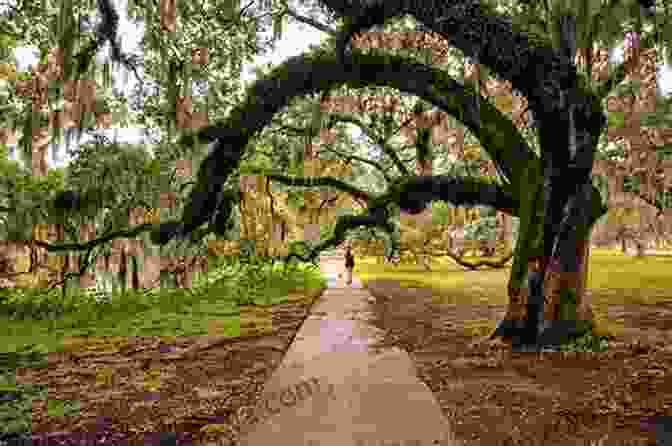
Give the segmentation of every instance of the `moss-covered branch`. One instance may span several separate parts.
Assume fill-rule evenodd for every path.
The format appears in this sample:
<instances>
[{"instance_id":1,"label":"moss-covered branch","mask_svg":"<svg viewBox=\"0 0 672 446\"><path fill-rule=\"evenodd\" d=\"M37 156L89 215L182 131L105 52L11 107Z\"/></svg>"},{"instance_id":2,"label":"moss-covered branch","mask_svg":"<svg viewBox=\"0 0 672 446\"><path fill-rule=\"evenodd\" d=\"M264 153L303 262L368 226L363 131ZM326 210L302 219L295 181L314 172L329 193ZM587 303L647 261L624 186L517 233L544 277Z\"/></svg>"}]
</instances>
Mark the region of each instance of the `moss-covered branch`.
<instances>
[{"instance_id":1,"label":"moss-covered branch","mask_svg":"<svg viewBox=\"0 0 672 446\"><path fill-rule=\"evenodd\" d=\"M520 203L517 197L512 194L501 186L482 179L445 175L437 176L421 176L411 177L393 186L390 191L375 199L377 204L395 203L403 210L411 214L417 214L423 211L429 202L440 200L448 202L455 206L490 206L501 212L517 216Z\"/></svg>"},{"instance_id":2,"label":"moss-covered branch","mask_svg":"<svg viewBox=\"0 0 672 446\"><path fill-rule=\"evenodd\" d=\"M360 216L340 216L337 220L333 235L326 240L320 242L305 255L291 253L285 260L296 259L313 262L322 250L337 246L345 240L348 232L361 226L368 227L378 227L384 230L390 236L393 243L393 252L398 250L398 240L393 236L394 226L390 220L388 204L395 204L409 213L416 214L424 210L429 202L441 200L450 202L455 205L478 205L491 206L500 211L516 215L519 206L517 200L499 186L483 180L449 176L423 176L412 177L401 183L394 185L388 192L370 200L367 214ZM465 267L497 266L499 262L487 262L477 263L462 262Z\"/></svg>"},{"instance_id":3,"label":"moss-covered branch","mask_svg":"<svg viewBox=\"0 0 672 446\"><path fill-rule=\"evenodd\" d=\"M374 208L370 207L367 214L355 216L351 215L339 216L331 237L319 243L311 249L304 255L297 253L291 253L286 257L285 261L289 261L293 258L306 262L315 262L321 252L331 247L335 247L341 244L345 239L348 232L362 226L371 228L376 227L383 229L386 233L391 234L394 232L394 226L389 220L390 215L386 209L382 208ZM393 250L398 250L398 244L393 246ZM394 244L395 238L391 237Z\"/></svg>"},{"instance_id":4,"label":"moss-covered branch","mask_svg":"<svg viewBox=\"0 0 672 446\"><path fill-rule=\"evenodd\" d=\"M476 115L475 95L466 93L467 89L443 71L423 64L413 63L402 57L375 55L352 51L353 66L347 69L337 63L334 55L323 50L291 58L263 79L258 80L248 89L247 99L233 110L226 121L204 129L182 140L186 144L194 144L197 139L204 142L216 141L211 152L201 164L196 185L192 190L178 229L172 221L163 232L171 237L190 232L207 221L212 211L212 196L217 194L224 182L238 166L244 149L249 140L271 122L274 114L278 112L294 98L334 88L340 84L355 88L373 85L388 86L420 97L459 119L475 134L505 177L512 182L512 190L519 190L516 185L528 162L536 157L508 118L480 96L480 121Z\"/></svg>"},{"instance_id":5,"label":"moss-covered branch","mask_svg":"<svg viewBox=\"0 0 672 446\"><path fill-rule=\"evenodd\" d=\"M327 186L336 188L340 191L348 193L357 199L368 201L372 198L370 194L358 188L336 178L328 176L320 177L306 177L288 176L264 169L260 168L245 168L245 174L262 175L266 176L272 180L291 186L310 187L314 187Z\"/></svg>"},{"instance_id":6,"label":"moss-covered branch","mask_svg":"<svg viewBox=\"0 0 672 446\"><path fill-rule=\"evenodd\" d=\"M72 251L80 251L92 249L96 246L118 238L130 238L135 237L143 232L156 228L159 225L145 224L137 225L129 229L112 232L103 236L84 243L65 243L53 244L38 240L34 241L36 245L44 248L49 252Z\"/></svg>"},{"instance_id":7,"label":"moss-covered branch","mask_svg":"<svg viewBox=\"0 0 672 446\"><path fill-rule=\"evenodd\" d=\"M486 259L480 259L476 261L467 261L464 256L458 254L451 250L448 249L444 251L433 251L431 255L446 255L459 265L470 270L476 270L482 267L487 267L495 269L503 269L513 257L513 251L511 251L504 256L496 260Z\"/></svg>"}]
</instances>

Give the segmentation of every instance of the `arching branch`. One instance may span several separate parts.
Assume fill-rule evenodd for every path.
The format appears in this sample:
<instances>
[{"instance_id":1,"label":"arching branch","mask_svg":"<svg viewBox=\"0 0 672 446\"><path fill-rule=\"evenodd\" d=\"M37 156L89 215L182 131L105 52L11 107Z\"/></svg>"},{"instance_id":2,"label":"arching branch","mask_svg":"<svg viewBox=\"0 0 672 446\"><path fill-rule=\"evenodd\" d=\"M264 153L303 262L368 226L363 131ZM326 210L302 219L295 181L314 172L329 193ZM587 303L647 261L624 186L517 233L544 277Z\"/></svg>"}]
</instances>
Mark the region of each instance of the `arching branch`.
<instances>
[{"instance_id":1,"label":"arching branch","mask_svg":"<svg viewBox=\"0 0 672 446\"><path fill-rule=\"evenodd\" d=\"M368 201L372 198L370 194L358 188L333 177L298 177L282 175L265 169L257 168L249 168L244 170L246 174L258 175L262 175L266 176L272 180L280 182L287 185L294 186L312 187L327 186L334 187L341 191L348 193L357 199Z\"/></svg>"},{"instance_id":2,"label":"arching branch","mask_svg":"<svg viewBox=\"0 0 672 446\"><path fill-rule=\"evenodd\" d=\"M319 243L311 249L304 255L292 252L288 255L285 260L287 262L294 258L304 262L315 262L321 252L331 247L335 247L341 244L345 239L348 232L361 226L372 228L379 227L389 234L394 233L394 227L389 220L389 214L386 209L378 207L369 207L367 214L355 216L351 215L339 216L336 223L333 234L330 238ZM391 237L394 244L394 237ZM393 248L398 249L398 245Z\"/></svg>"},{"instance_id":3,"label":"arching branch","mask_svg":"<svg viewBox=\"0 0 672 446\"><path fill-rule=\"evenodd\" d=\"M422 212L430 202L439 200L448 202L455 206L472 206L476 205L489 206L499 211L517 217L520 203L518 198L499 185L491 183L486 180L446 175L437 176L419 176L411 177L392 187L390 191L374 200L378 203L397 203L401 209L411 214L417 214Z\"/></svg>"},{"instance_id":4,"label":"arching branch","mask_svg":"<svg viewBox=\"0 0 672 446\"><path fill-rule=\"evenodd\" d=\"M33 242L38 246L43 247L49 252L72 251L80 251L92 249L96 246L118 238L131 238L136 236L143 232L152 229L156 229L156 225L148 224L141 224L125 230L116 231L84 243L73 243L53 244L38 240Z\"/></svg>"},{"instance_id":5,"label":"arching branch","mask_svg":"<svg viewBox=\"0 0 672 446\"><path fill-rule=\"evenodd\" d=\"M458 254L452 250L447 249L444 251L432 251L432 255L436 256L444 255L450 258L459 265L470 270L476 270L482 267L487 267L495 269L503 269L513 257L514 253L511 251L501 258L496 260L484 259L480 259L476 261L469 261L465 260L464 256Z\"/></svg>"},{"instance_id":6,"label":"arching branch","mask_svg":"<svg viewBox=\"0 0 672 446\"><path fill-rule=\"evenodd\" d=\"M224 182L237 167L247 143L253 136L269 124L274 114L280 111L294 97L303 96L344 84L355 88L364 85L389 86L418 96L461 120L481 141L493 160L515 186L526 165L536 157L508 118L482 98L477 98L482 102L480 108L481 120L489 120L488 125L478 127L475 112L474 95L465 94L465 87L448 76L445 72L422 64L412 63L401 57L365 55L357 51L353 52L354 65L348 70L336 63L335 57L324 50L291 58L271 73L267 78L258 80L248 90L247 99L231 112L226 122L205 128L181 141L186 145L193 145L197 139L204 142L216 141L211 152L200 165L197 181L184 210L181 224L170 222L161 230L168 238L191 232L206 221L212 212L212 202L209 197L216 195Z\"/></svg>"}]
</instances>

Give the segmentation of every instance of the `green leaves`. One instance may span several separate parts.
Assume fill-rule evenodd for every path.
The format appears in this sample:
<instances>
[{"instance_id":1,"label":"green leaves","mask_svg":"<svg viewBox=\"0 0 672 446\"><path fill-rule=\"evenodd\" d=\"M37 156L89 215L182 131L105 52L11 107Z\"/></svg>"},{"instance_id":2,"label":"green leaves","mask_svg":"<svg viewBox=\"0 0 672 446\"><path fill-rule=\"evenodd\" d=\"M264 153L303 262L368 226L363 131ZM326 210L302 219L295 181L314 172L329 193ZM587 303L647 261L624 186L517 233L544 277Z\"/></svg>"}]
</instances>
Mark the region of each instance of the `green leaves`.
<instances>
[{"instance_id":1,"label":"green leaves","mask_svg":"<svg viewBox=\"0 0 672 446\"><path fill-rule=\"evenodd\" d=\"M465 239L470 240L494 240L496 236L497 226L497 218L492 216L490 217L484 217L475 222L465 225Z\"/></svg>"},{"instance_id":2,"label":"green leaves","mask_svg":"<svg viewBox=\"0 0 672 446\"><path fill-rule=\"evenodd\" d=\"M608 128L620 128L624 127L625 121L625 113L618 111L614 111L607 114L608 122Z\"/></svg>"}]
</instances>

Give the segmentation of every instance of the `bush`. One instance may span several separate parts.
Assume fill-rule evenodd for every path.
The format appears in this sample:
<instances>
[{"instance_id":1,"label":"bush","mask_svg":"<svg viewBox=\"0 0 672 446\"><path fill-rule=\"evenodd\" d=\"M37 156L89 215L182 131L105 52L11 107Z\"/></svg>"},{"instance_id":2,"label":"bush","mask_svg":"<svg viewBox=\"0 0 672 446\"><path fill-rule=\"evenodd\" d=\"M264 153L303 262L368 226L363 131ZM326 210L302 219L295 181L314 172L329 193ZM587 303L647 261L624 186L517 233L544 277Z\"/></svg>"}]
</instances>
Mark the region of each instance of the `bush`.
<instances>
[{"instance_id":1,"label":"bush","mask_svg":"<svg viewBox=\"0 0 672 446\"><path fill-rule=\"evenodd\" d=\"M61 315L66 311L68 306L66 302L62 302L61 294L61 290L50 290L42 288L6 288L0 290L0 313L13 319L34 319L38 320L52 318Z\"/></svg>"},{"instance_id":2,"label":"bush","mask_svg":"<svg viewBox=\"0 0 672 446\"><path fill-rule=\"evenodd\" d=\"M597 352L602 352L608 349L608 336L599 336L590 331L579 337L574 339L567 343L560 346L560 351L586 352L590 351Z\"/></svg>"}]
</instances>

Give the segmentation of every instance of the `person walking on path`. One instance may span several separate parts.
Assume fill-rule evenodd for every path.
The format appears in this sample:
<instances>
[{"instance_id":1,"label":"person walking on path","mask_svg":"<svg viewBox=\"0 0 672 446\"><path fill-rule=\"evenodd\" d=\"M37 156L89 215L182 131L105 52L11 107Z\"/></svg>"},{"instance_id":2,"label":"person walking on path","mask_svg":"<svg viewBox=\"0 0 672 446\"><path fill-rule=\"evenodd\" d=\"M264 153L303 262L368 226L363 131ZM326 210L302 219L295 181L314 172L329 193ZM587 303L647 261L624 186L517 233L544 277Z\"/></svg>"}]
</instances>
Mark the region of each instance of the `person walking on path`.
<instances>
[{"instance_id":1,"label":"person walking on path","mask_svg":"<svg viewBox=\"0 0 672 446\"><path fill-rule=\"evenodd\" d=\"M352 281L352 277L354 266L354 255L352 254L351 247L348 245L346 248L345 256L346 278L346 283L351 286Z\"/></svg>"}]
</instances>

